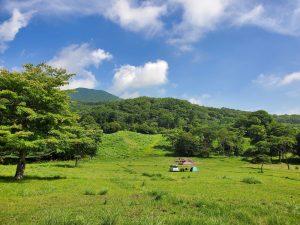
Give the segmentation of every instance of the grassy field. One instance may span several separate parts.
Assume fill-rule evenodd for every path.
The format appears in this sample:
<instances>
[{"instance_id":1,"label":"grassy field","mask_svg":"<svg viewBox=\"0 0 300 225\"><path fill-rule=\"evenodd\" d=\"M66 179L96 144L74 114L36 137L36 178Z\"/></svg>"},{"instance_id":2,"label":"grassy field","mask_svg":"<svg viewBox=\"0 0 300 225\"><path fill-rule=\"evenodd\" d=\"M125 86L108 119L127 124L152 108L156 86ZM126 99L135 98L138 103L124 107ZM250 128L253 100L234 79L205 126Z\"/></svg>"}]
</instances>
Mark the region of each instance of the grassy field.
<instances>
[{"instance_id":1,"label":"grassy field","mask_svg":"<svg viewBox=\"0 0 300 225\"><path fill-rule=\"evenodd\" d=\"M259 173L258 165L253 165L243 161L239 158L224 158L220 157L205 159L195 159L200 169L200 173L168 173L168 167L176 158L165 156L164 147L166 143L160 135L144 135L128 132L120 132L116 134L105 135L99 154L95 159L87 159L81 162L78 168L73 168L74 162L53 162L28 164L26 170L27 178L23 181L18 183L11 181L10 177L14 174L15 166L0 166L0 224L6 225L15 224L54 224L58 225L103 224L176 224L180 225L189 224L267 224L272 225L297 224L300 220L300 172L294 164L289 171L285 165L267 165L264 174Z\"/></svg>"}]
</instances>

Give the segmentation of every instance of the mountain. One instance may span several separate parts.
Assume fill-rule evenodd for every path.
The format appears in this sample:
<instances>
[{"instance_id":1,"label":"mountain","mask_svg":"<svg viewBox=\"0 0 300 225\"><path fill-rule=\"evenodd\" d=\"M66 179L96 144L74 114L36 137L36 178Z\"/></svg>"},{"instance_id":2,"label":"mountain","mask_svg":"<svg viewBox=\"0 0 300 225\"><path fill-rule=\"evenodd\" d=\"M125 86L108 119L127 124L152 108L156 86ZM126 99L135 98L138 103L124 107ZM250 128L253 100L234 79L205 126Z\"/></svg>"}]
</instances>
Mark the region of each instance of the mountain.
<instances>
[{"instance_id":1,"label":"mountain","mask_svg":"<svg viewBox=\"0 0 300 225\"><path fill-rule=\"evenodd\" d=\"M114 95L102 90L98 90L83 88L77 88L74 93L71 93L70 96L72 100L82 102L88 103L107 102L115 101L120 99L120 98Z\"/></svg>"}]
</instances>

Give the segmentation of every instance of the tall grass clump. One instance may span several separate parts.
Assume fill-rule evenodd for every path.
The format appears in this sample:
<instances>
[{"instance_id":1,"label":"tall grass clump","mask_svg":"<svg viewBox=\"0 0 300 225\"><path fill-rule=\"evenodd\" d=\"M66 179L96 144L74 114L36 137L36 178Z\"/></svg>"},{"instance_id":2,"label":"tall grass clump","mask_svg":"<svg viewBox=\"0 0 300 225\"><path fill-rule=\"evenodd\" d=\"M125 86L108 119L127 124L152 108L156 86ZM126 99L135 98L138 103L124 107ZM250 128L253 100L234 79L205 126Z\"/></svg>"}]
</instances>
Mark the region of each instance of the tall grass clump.
<instances>
[{"instance_id":1,"label":"tall grass clump","mask_svg":"<svg viewBox=\"0 0 300 225\"><path fill-rule=\"evenodd\" d=\"M91 190L85 190L84 195L96 195L95 191Z\"/></svg>"},{"instance_id":2,"label":"tall grass clump","mask_svg":"<svg viewBox=\"0 0 300 225\"><path fill-rule=\"evenodd\" d=\"M259 180L253 177L245 177L247 178L243 178L242 182L249 184L259 184L263 183Z\"/></svg>"},{"instance_id":3,"label":"tall grass clump","mask_svg":"<svg viewBox=\"0 0 300 225\"><path fill-rule=\"evenodd\" d=\"M106 188L102 189L101 189L98 194L101 195L106 195L108 193L108 189Z\"/></svg>"},{"instance_id":4,"label":"tall grass clump","mask_svg":"<svg viewBox=\"0 0 300 225\"><path fill-rule=\"evenodd\" d=\"M114 225L118 224L118 216L116 215L106 215L102 217L100 223L100 225Z\"/></svg>"},{"instance_id":5,"label":"tall grass clump","mask_svg":"<svg viewBox=\"0 0 300 225\"><path fill-rule=\"evenodd\" d=\"M167 192L162 191L158 190L153 191L149 192L149 195L153 197L155 201L156 200L157 201L162 199L166 194L167 196Z\"/></svg>"}]
</instances>

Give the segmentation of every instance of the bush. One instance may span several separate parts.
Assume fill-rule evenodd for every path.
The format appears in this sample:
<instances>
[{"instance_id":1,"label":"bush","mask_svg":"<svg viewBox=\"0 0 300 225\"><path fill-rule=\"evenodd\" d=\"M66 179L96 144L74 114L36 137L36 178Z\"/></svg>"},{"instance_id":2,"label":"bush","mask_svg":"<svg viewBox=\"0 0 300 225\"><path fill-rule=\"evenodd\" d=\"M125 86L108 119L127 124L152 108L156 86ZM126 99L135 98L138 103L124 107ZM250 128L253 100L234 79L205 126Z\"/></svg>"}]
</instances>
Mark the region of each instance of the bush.
<instances>
[{"instance_id":1,"label":"bush","mask_svg":"<svg viewBox=\"0 0 300 225\"><path fill-rule=\"evenodd\" d=\"M157 201L162 199L163 197L163 196L167 195L167 193L163 191L157 190L155 191L153 191L148 194L153 197L154 197L154 200L158 200Z\"/></svg>"},{"instance_id":2,"label":"bush","mask_svg":"<svg viewBox=\"0 0 300 225\"><path fill-rule=\"evenodd\" d=\"M265 155L257 155L259 156L254 156L256 157L252 158L251 163L257 164L262 163L271 163L271 158L269 156Z\"/></svg>"},{"instance_id":3,"label":"bush","mask_svg":"<svg viewBox=\"0 0 300 225\"><path fill-rule=\"evenodd\" d=\"M108 193L108 189L102 189L101 191L100 189L99 195L106 195Z\"/></svg>"},{"instance_id":4,"label":"bush","mask_svg":"<svg viewBox=\"0 0 300 225\"><path fill-rule=\"evenodd\" d=\"M87 195L96 195L96 193L94 191L90 190L86 190L84 194Z\"/></svg>"},{"instance_id":5,"label":"bush","mask_svg":"<svg viewBox=\"0 0 300 225\"><path fill-rule=\"evenodd\" d=\"M261 184L261 181L256 179L257 178L250 177L246 177L248 178L245 178L241 181L248 184Z\"/></svg>"},{"instance_id":6,"label":"bush","mask_svg":"<svg viewBox=\"0 0 300 225\"><path fill-rule=\"evenodd\" d=\"M116 225L118 222L118 217L115 215L106 215L102 217L101 220L100 225Z\"/></svg>"}]
</instances>

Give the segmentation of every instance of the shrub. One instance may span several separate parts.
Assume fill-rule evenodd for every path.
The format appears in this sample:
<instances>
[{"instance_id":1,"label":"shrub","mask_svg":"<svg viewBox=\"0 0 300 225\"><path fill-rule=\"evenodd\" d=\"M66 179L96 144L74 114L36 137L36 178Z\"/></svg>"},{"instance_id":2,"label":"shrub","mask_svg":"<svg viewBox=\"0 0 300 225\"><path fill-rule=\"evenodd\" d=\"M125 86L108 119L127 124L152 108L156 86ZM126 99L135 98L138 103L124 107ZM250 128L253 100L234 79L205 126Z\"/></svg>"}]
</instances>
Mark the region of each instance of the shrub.
<instances>
[{"instance_id":1,"label":"shrub","mask_svg":"<svg viewBox=\"0 0 300 225\"><path fill-rule=\"evenodd\" d=\"M148 194L153 197L154 197L154 200L161 200L163 197L164 196L167 194L166 192L158 190L154 191L153 191Z\"/></svg>"},{"instance_id":2,"label":"shrub","mask_svg":"<svg viewBox=\"0 0 300 225\"><path fill-rule=\"evenodd\" d=\"M99 190L101 191L97 194L102 195L106 195L108 193L108 189L104 188L106 189Z\"/></svg>"},{"instance_id":3,"label":"shrub","mask_svg":"<svg viewBox=\"0 0 300 225\"><path fill-rule=\"evenodd\" d=\"M245 178L241 181L248 184L261 184L261 181L256 179L257 178L250 177L246 177L248 178Z\"/></svg>"},{"instance_id":4,"label":"shrub","mask_svg":"<svg viewBox=\"0 0 300 225\"><path fill-rule=\"evenodd\" d=\"M87 195L96 195L96 193L92 190L86 190L84 194Z\"/></svg>"},{"instance_id":5,"label":"shrub","mask_svg":"<svg viewBox=\"0 0 300 225\"><path fill-rule=\"evenodd\" d=\"M102 217L101 220L100 225L116 225L118 221L118 217L115 215L106 215Z\"/></svg>"}]
</instances>

